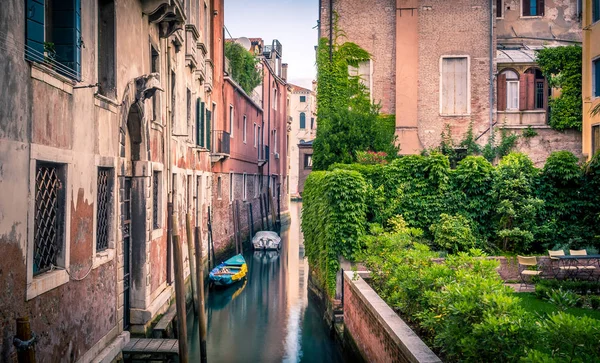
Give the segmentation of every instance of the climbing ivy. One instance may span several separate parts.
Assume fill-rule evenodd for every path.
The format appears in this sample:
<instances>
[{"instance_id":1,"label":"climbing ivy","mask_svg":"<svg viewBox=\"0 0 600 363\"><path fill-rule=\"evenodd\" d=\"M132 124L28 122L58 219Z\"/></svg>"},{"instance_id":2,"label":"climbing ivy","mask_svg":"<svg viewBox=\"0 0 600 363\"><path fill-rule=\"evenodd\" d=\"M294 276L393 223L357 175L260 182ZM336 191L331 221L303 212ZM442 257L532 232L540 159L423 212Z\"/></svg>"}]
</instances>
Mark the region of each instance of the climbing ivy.
<instances>
[{"instance_id":1,"label":"climbing ivy","mask_svg":"<svg viewBox=\"0 0 600 363\"><path fill-rule=\"evenodd\" d=\"M574 129L581 130L582 126L582 48L579 46L568 46L564 47L546 48L537 52L536 60L545 77L547 78L551 87L561 88L561 95L548 101L551 109L550 116L550 125L553 129L561 131L567 129Z\"/></svg>"},{"instance_id":2,"label":"climbing ivy","mask_svg":"<svg viewBox=\"0 0 600 363\"><path fill-rule=\"evenodd\" d=\"M240 45L232 42L227 42L225 45L225 55L229 62L231 76L242 88L249 95L262 81L262 72L257 67L258 59Z\"/></svg>"}]
</instances>

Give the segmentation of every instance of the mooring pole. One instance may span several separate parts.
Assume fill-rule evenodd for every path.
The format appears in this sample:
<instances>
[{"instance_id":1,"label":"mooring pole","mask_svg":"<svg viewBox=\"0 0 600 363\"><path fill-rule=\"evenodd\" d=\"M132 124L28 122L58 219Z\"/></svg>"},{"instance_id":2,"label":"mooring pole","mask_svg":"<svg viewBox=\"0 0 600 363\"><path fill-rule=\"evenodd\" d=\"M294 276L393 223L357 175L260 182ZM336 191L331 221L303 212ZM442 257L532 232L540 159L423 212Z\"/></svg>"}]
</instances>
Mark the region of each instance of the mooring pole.
<instances>
[{"instance_id":1,"label":"mooring pole","mask_svg":"<svg viewBox=\"0 0 600 363\"><path fill-rule=\"evenodd\" d=\"M209 234L210 250L211 254L210 257L212 261L212 267L213 269L216 264L216 260L214 248L214 244L212 230L212 224L211 209L212 208L208 207L208 230Z\"/></svg>"},{"instance_id":2,"label":"mooring pole","mask_svg":"<svg viewBox=\"0 0 600 363\"><path fill-rule=\"evenodd\" d=\"M233 229L233 233L235 248L236 254L239 254L238 239L237 229L236 218L236 213L235 202L231 204L232 214L233 218L232 219Z\"/></svg>"},{"instance_id":3,"label":"mooring pole","mask_svg":"<svg viewBox=\"0 0 600 363\"><path fill-rule=\"evenodd\" d=\"M205 313L204 296L203 254L201 228L196 226L195 231L195 242L196 256L197 292L199 304L198 314L199 320L199 332L200 354L200 363L207 363L206 338L207 333Z\"/></svg>"},{"instance_id":4,"label":"mooring pole","mask_svg":"<svg viewBox=\"0 0 600 363\"><path fill-rule=\"evenodd\" d=\"M193 301L193 305L194 315L198 317L198 311L199 309L197 297L194 291L195 289L195 279L196 281L195 267L193 235L191 224L191 218L189 212L186 215L186 232L188 252L189 266L190 271L191 289Z\"/></svg>"},{"instance_id":5,"label":"mooring pole","mask_svg":"<svg viewBox=\"0 0 600 363\"><path fill-rule=\"evenodd\" d=\"M241 221L240 212L239 201L237 200L235 201L236 217L236 227L238 237L239 249L241 254L243 254L243 244L241 226Z\"/></svg>"},{"instance_id":6,"label":"mooring pole","mask_svg":"<svg viewBox=\"0 0 600 363\"><path fill-rule=\"evenodd\" d=\"M19 341L19 346L17 346L17 358L19 363L36 363L34 343L28 343L33 337L31 330L30 325L29 317L24 317L16 319L16 337Z\"/></svg>"},{"instance_id":7,"label":"mooring pole","mask_svg":"<svg viewBox=\"0 0 600 363\"><path fill-rule=\"evenodd\" d=\"M259 195L260 209L261 227L262 230L265 230L264 218L263 205L262 195Z\"/></svg>"},{"instance_id":8,"label":"mooring pole","mask_svg":"<svg viewBox=\"0 0 600 363\"><path fill-rule=\"evenodd\" d=\"M248 206L248 211L249 217L248 215L249 229L249 235L250 233L249 239L251 242L254 235L253 215L252 203L249 203Z\"/></svg>"},{"instance_id":9,"label":"mooring pole","mask_svg":"<svg viewBox=\"0 0 600 363\"><path fill-rule=\"evenodd\" d=\"M179 356L179 363L189 363L188 354L187 332L186 315L185 292L183 269L182 248L180 243L179 228L179 221L175 212L172 217L173 235L172 234L173 248L173 252L175 272L176 307L176 310L178 322L178 334Z\"/></svg>"}]
</instances>

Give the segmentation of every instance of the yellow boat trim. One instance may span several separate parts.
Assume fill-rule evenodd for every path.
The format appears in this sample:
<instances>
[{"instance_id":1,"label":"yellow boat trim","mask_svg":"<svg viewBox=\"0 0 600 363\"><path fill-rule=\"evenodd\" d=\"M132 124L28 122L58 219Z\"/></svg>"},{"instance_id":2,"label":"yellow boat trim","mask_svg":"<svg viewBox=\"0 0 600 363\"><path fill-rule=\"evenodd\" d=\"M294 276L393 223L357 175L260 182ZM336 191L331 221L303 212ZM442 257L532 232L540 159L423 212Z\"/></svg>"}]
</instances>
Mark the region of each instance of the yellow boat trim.
<instances>
[{"instance_id":1,"label":"yellow boat trim","mask_svg":"<svg viewBox=\"0 0 600 363\"><path fill-rule=\"evenodd\" d=\"M243 264L240 269L240 271L235 274L231 276L231 280L234 281L240 280L241 279L246 275L248 270L247 268L247 264Z\"/></svg>"}]
</instances>

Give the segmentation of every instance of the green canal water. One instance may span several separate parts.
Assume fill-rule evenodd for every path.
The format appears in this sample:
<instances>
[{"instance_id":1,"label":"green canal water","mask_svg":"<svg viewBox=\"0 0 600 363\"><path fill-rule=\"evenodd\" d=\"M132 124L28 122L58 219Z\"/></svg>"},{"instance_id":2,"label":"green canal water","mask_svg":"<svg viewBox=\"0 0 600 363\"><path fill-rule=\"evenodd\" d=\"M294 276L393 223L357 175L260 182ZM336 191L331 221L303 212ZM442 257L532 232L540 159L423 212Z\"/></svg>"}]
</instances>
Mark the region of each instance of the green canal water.
<instances>
[{"instance_id":1,"label":"green canal water","mask_svg":"<svg viewBox=\"0 0 600 363\"><path fill-rule=\"evenodd\" d=\"M291 222L281 233L283 247L281 252L246 252L245 257L249 270L246 281L225 290L210 290L207 299L207 354L209 363L228 362L345 362L337 344L331 336L316 302L308 296L309 265L304 253L303 238L300 227L301 203L290 203ZM199 362L198 324L192 315L188 321L188 336L190 343L190 362Z\"/></svg>"}]
</instances>

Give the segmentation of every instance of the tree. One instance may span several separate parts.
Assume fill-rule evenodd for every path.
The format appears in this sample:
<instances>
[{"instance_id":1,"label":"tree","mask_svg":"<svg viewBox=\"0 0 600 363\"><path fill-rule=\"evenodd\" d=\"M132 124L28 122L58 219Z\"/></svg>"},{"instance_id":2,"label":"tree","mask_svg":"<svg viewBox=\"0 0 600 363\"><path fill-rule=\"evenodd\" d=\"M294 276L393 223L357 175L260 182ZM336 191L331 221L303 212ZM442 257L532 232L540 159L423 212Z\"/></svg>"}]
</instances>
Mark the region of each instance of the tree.
<instances>
[{"instance_id":1,"label":"tree","mask_svg":"<svg viewBox=\"0 0 600 363\"><path fill-rule=\"evenodd\" d=\"M262 72L257 67L259 60L239 44L231 42L227 42L225 45L225 55L229 62L231 77L238 83L247 94L250 94L262 81Z\"/></svg>"}]
</instances>

